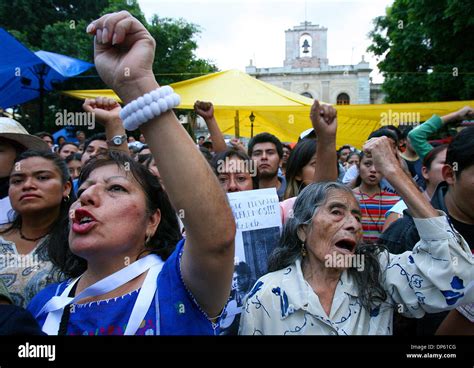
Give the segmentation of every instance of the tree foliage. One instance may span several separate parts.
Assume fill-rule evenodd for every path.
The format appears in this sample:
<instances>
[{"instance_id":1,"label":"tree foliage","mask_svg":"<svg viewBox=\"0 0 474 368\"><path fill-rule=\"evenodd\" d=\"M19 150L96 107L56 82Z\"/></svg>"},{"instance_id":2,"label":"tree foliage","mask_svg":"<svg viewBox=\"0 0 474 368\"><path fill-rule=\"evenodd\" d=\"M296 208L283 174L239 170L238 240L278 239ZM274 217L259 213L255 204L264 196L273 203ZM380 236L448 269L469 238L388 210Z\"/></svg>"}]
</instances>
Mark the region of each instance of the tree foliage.
<instances>
[{"instance_id":1,"label":"tree foliage","mask_svg":"<svg viewBox=\"0 0 474 368\"><path fill-rule=\"evenodd\" d=\"M154 71L160 84L166 84L217 71L216 66L207 61L196 57L195 52L198 46L195 38L200 32L199 27L182 19L159 18L156 14L148 23L136 0L13 0L0 2L0 26L7 30L32 51L43 50L66 55L93 63L93 47L92 38L84 31L90 22L106 13L127 10L147 27L156 41L157 46L155 54ZM63 96L58 91L46 94L45 104L45 124L49 131L57 130L53 119L55 112L65 109L69 111L80 111L82 103ZM97 71L93 69L79 77L70 79L63 83L60 89L96 89L107 88L97 75ZM23 104L21 111L24 118L21 122L34 131L38 117L38 102Z\"/></svg>"},{"instance_id":2,"label":"tree foliage","mask_svg":"<svg viewBox=\"0 0 474 368\"><path fill-rule=\"evenodd\" d=\"M395 0L392 6L386 9L386 15L374 18L374 29L368 34L374 43L367 49L382 60L377 65L385 78L383 89L387 95L386 101L392 103L461 100L474 99L474 20L474 2L467 0Z\"/></svg>"}]
</instances>

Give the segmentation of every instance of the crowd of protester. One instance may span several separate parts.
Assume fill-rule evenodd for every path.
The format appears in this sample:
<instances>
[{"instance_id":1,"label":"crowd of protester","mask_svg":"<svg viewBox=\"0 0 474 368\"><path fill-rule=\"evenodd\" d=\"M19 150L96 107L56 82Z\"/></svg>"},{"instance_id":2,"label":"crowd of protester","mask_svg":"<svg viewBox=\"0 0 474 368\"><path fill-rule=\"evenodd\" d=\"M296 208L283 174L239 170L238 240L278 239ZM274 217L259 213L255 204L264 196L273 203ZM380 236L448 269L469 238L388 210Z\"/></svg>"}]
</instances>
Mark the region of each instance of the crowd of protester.
<instances>
[{"instance_id":1,"label":"crowd of protester","mask_svg":"<svg viewBox=\"0 0 474 368\"><path fill-rule=\"evenodd\" d=\"M242 312L241 320L230 320L236 334L321 334L328 335L376 334L391 335L474 334L474 127L459 126L463 121L474 119L474 109L468 106L444 116L435 116L411 130L387 125L371 133L363 147L336 146L337 110L315 101L308 119L313 128L301 135L295 146L265 131L253 136L246 146L236 137L227 143L217 123L212 102L196 101L193 110L206 121L210 137L201 136L194 142L172 112L173 99L149 92L160 88L151 70L155 41L141 23L126 12L105 15L88 26L87 32L95 37L95 66L103 81L118 94L126 107L109 98L86 99L83 106L106 130L88 137L78 130L74 142L42 131L31 136L16 120L0 117L0 334L107 335L158 335L218 334L232 295ZM225 193L257 190L273 187L280 201L283 232L268 261L268 274L252 281L246 263L234 263L236 224ZM360 270L348 264L328 265L327 259L340 256L350 259L364 257L365 266ZM446 124L459 128L448 144L431 144ZM136 71L132 77L113 72L125 65ZM139 122L140 133L127 131L124 125ZM163 104L151 102L156 96Z\"/></svg>"}]
</instances>

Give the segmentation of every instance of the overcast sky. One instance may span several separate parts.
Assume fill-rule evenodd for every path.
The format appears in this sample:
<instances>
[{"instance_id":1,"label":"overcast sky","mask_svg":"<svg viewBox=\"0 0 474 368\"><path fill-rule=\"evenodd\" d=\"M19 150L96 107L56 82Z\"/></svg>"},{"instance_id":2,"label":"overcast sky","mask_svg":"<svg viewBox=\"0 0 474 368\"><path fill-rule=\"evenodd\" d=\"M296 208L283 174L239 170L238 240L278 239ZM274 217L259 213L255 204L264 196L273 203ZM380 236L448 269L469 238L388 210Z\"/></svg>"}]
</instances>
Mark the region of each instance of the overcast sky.
<instances>
[{"instance_id":1,"label":"overcast sky","mask_svg":"<svg viewBox=\"0 0 474 368\"><path fill-rule=\"evenodd\" d=\"M290 1L276 0L171 0L137 0L148 21L154 13L161 17L181 18L201 26L201 32L197 39L199 47L196 53L197 57L213 61L221 70L236 69L244 71L251 58L256 67L281 67L285 58L285 30L292 28L305 20L328 28L328 57L330 65L357 64L363 54L374 70L371 74L375 83L383 81L376 68L376 59L365 51L370 44L367 34L373 28L372 19L385 13L385 8L393 3L393 0L360 0L346 1L294 0Z\"/></svg>"}]
</instances>

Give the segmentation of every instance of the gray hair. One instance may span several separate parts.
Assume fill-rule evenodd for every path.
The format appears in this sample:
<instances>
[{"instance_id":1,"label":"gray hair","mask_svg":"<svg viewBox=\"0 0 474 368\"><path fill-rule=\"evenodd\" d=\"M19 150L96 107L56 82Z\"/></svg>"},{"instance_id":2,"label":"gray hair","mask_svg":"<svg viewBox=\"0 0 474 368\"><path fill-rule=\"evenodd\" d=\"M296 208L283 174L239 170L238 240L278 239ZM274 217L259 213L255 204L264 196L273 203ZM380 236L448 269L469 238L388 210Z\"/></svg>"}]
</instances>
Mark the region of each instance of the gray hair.
<instances>
[{"instance_id":1,"label":"gray hair","mask_svg":"<svg viewBox=\"0 0 474 368\"><path fill-rule=\"evenodd\" d=\"M302 242L297 235L298 230L301 226L310 224L313 218L319 210L326 202L329 193L333 190L340 190L352 194L352 190L348 187L342 184L335 182L322 182L310 184L301 191L294 204L293 211L285 225L279 246L274 250L269 259L269 263L268 268L270 272L285 268L294 263L301 255L301 246Z\"/></svg>"},{"instance_id":2,"label":"gray hair","mask_svg":"<svg viewBox=\"0 0 474 368\"><path fill-rule=\"evenodd\" d=\"M287 267L293 264L297 259L301 257L302 241L298 238L298 230L301 226L311 224L314 217L326 202L330 193L334 190L339 190L353 195L352 189L342 184L335 182L322 182L310 184L301 191L296 200L293 208L293 212L289 219L285 225L279 244L269 257L268 272L273 272ZM385 247L375 244L358 244L355 251L356 254L362 254L365 259L365 267L361 272L352 267L348 269L350 276L354 278L356 284L359 290L360 300L361 304L368 310L383 302L387 298L386 293L381 283L381 271L378 256L380 252L386 251Z\"/></svg>"}]
</instances>

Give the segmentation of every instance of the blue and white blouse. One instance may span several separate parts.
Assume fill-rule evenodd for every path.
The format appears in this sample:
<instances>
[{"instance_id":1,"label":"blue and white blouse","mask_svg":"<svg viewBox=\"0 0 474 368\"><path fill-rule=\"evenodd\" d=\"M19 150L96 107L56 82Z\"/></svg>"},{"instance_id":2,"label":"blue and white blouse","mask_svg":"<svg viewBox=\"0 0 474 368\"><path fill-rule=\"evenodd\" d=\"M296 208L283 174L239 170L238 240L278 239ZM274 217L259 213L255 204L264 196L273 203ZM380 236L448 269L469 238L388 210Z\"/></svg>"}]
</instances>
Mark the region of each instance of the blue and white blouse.
<instances>
[{"instance_id":1,"label":"blue and white blouse","mask_svg":"<svg viewBox=\"0 0 474 368\"><path fill-rule=\"evenodd\" d=\"M265 275L258 280L247 297L242 312L239 334L248 335L391 335L394 309L407 317L420 318L425 314L451 309L474 301L474 288L466 288L474 280L474 258L465 240L450 225L445 214L439 210L441 216L427 219L414 219L421 239L411 252L396 255L385 252L379 255L382 273L382 283L387 293L387 299L377 307L369 311L361 306L357 286L346 270L342 273L336 288L329 316L325 313L317 295L303 277L300 259L287 268Z\"/></svg>"}]
</instances>

